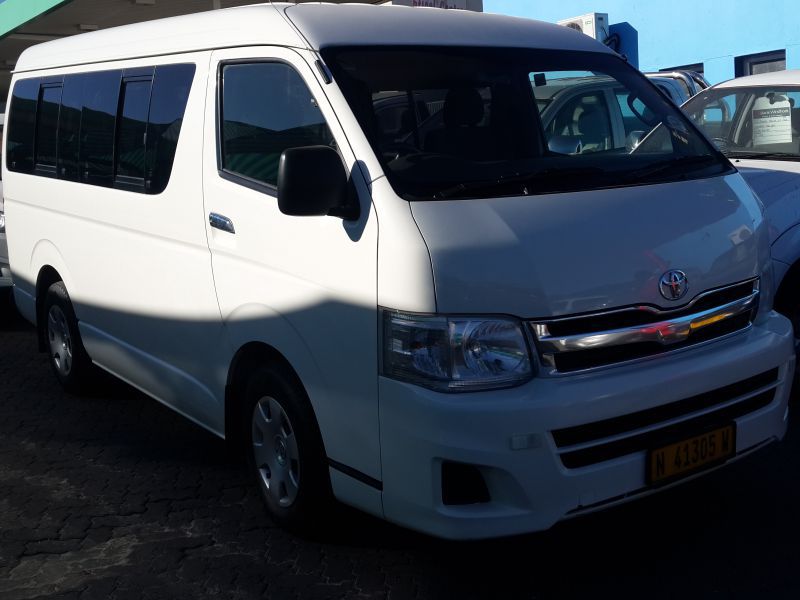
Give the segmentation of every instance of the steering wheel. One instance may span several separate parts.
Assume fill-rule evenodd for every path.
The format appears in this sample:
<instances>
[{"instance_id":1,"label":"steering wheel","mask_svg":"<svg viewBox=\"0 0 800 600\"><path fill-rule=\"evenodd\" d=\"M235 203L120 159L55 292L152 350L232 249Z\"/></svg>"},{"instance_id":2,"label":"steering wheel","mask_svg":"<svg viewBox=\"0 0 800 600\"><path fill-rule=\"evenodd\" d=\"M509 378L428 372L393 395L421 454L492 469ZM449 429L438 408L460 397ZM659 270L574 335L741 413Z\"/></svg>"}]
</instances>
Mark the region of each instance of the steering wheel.
<instances>
[{"instance_id":1,"label":"steering wheel","mask_svg":"<svg viewBox=\"0 0 800 600\"><path fill-rule=\"evenodd\" d=\"M729 148L730 143L727 138L719 137L714 137L710 140L720 152L723 152Z\"/></svg>"}]
</instances>

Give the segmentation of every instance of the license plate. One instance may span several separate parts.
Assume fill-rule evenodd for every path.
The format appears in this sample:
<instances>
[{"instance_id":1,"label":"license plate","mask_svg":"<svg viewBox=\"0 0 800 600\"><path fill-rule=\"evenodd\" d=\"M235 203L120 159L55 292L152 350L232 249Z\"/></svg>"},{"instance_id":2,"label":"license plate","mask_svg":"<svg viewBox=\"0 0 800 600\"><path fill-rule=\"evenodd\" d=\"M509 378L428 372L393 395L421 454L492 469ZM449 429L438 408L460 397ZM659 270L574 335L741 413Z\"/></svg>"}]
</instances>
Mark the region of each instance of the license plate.
<instances>
[{"instance_id":1,"label":"license plate","mask_svg":"<svg viewBox=\"0 0 800 600\"><path fill-rule=\"evenodd\" d=\"M647 478L648 484L663 484L702 469L723 462L735 454L736 444L736 429L733 423L720 428L652 450L648 454L647 469Z\"/></svg>"}]
</instances>

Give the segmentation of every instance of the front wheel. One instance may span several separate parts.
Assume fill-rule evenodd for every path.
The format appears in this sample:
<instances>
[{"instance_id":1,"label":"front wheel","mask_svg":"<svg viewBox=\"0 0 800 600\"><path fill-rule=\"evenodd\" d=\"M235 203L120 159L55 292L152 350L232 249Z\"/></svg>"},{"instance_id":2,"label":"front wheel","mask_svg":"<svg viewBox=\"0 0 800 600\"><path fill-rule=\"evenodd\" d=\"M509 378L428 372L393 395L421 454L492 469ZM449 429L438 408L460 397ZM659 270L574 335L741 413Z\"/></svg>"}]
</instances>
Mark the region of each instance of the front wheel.
<instances>
[{"instance_id":1,"label":"front wheel","mask_svg":"<svg viewBox=\"0 0 800 600\"><path fill-rule=\"evenodd\" d=\"M302 387L283 369L272 365L258 368L248 379L245 389L243 423L249 465L270 515L281 526L303 533L309 533L323 525L332 503L332 497L323 444L313 411Z\"/></svg>"},{"instance_id":2,"label":"front wheel","mask_svg":"<svg viewBox=\"0 0 800 600\"><path fill-rule=\"evenodd\" d=\"M50 365L65 391L74 392L83 390L90 379L92 364L82 344L75 314L65 286L59 281L50 286L46 294L44 309L44 330Z\"/></svg>"}]
</instances>

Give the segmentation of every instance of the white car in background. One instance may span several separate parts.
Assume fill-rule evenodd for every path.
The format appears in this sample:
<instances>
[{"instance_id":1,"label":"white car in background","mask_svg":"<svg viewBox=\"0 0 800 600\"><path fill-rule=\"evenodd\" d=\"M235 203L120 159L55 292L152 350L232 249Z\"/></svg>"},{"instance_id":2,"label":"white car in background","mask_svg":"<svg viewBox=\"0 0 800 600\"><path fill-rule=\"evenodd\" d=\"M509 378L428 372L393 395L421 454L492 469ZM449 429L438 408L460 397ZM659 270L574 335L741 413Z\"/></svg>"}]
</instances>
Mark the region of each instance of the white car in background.
<instances>
[{"instance_id":1,"label":"white car in background","mask_svg":"<svg viewBox=\"0 0 800 600\"><path fill-rule=\"evenodd\" d=\"M788 70L734 79L708 88L685 103L682 108L732 162L763 202L769 227L774 269L775 308L793 320L796 338L800 341L800 70Z\"/></svg>"}]
</instances>

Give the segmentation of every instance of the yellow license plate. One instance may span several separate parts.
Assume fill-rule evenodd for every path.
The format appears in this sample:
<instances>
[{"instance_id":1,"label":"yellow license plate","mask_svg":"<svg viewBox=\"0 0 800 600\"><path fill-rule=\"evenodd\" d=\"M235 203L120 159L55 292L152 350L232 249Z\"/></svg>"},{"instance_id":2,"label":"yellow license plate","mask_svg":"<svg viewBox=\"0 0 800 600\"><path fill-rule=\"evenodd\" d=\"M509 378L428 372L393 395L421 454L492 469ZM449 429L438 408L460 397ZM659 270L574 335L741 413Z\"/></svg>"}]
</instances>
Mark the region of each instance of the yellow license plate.
<instances>
[{"instance_id":1,"label":"yellow license plate","mask_svg":"<svg viewBox=\"0 0 800 600\"><path fill-rule=\"evenodd\" d=\"M735 454L736 442L736 433L735 424L730 424L723 427L677 442L650 451L648 457L648 464L647 479L649 484L661 484L710 466L723 462Z\"/></svg>"}]
</instances>

